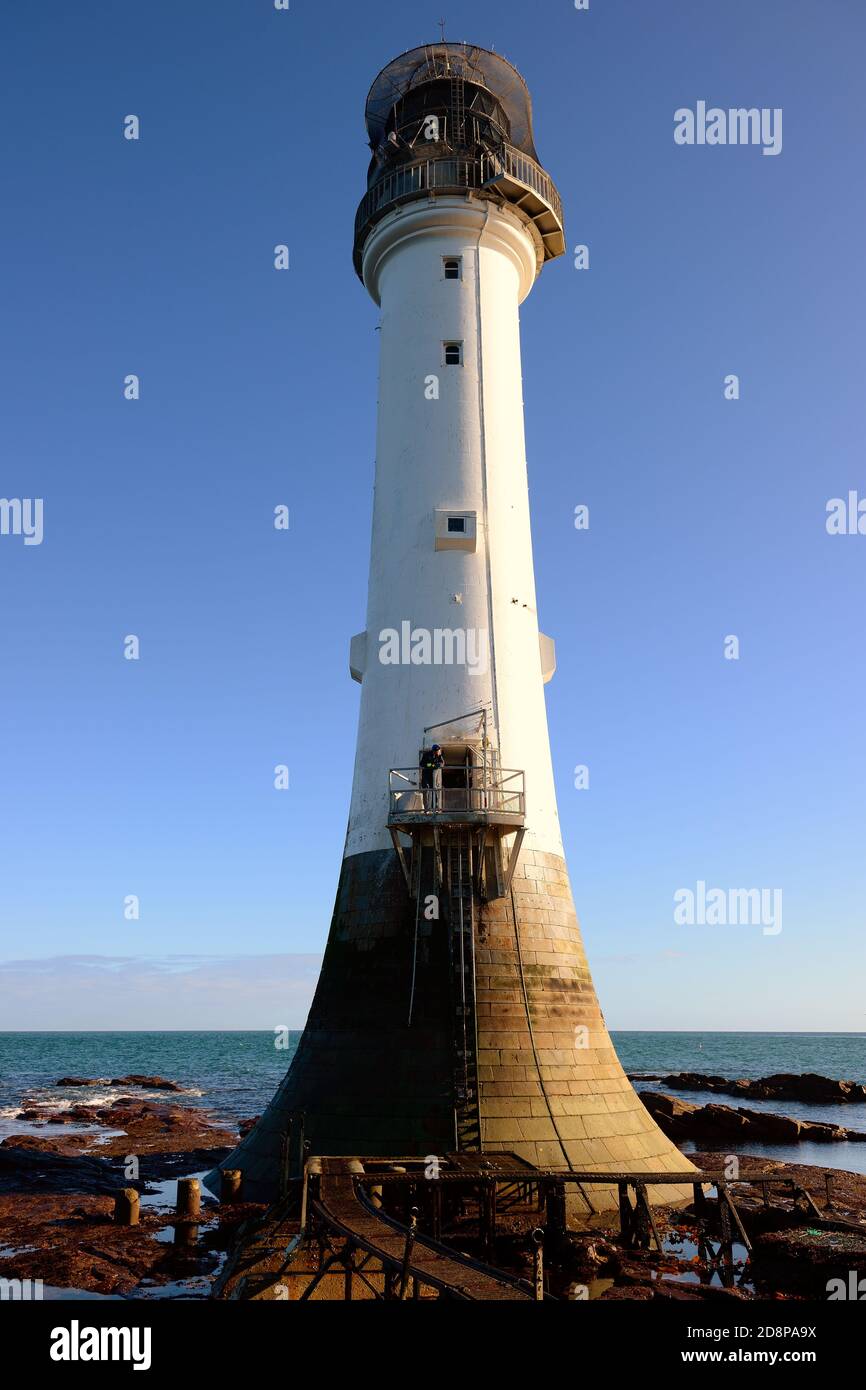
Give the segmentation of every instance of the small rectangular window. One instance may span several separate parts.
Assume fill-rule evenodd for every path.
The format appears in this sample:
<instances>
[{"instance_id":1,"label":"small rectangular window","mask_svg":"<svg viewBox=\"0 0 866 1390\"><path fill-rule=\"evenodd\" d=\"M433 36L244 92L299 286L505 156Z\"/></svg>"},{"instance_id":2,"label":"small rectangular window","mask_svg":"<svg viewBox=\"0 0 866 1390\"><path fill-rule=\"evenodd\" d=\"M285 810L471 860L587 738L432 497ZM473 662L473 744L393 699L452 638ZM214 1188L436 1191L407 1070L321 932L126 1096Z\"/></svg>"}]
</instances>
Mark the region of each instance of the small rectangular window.
<instances>
[{"instance_id":1,"label":"small rectangular window","mask_svg":"<svg viewBox=\"0 0 866 1390\"><path fill-rule=\"evenodd\" d=\"M462 343L458 342L446 342L444 345L444 357L445 365L462 365Z\"/></svg>"},{"instance_id":2,"label":"small rectangular window","mask_svg":"<svg viewBox=\"0 0 866 1390\"><path fill-rule=\"evenodd\" d=\"M462 551L471 553L476 551L476 539L477 519L476 512L472 510L453 511L449 508L437 508L435 512L434 547L435 551Z\"/></svg>"},{"instance_id":3,"label":"small rectangular window","mask_svg":"<svg viewBox=\"0 0 866 1390\"><path fill-rule=\"evenodd\" d=\"M457 280L461 279L461 258L455 257L448 257L443 258L444 274L444 278L453 280Z\"/></svg>"}]
</instances>

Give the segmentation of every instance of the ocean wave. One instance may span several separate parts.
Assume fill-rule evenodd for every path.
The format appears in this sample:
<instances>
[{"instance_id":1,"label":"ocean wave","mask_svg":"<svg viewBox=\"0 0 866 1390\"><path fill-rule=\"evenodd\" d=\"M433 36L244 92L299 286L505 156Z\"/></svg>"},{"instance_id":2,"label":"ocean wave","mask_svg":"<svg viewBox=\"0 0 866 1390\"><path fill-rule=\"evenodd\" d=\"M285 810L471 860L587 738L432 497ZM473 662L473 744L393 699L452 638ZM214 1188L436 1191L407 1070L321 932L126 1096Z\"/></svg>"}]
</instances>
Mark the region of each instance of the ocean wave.
<instances>
[{"instance_id":1,"label":"ocean wave","mask_svg":"<svg viewBox=\"0 0 866 1390\"><path fill-rule=\"evenodd\" d=\"M37 1108L46 1113L59 1113L83 1106L106 1107L121 1099L133 1101L157 1101L170 1104L181 1096L199 1098L205 1095L205 1091L197 1088L185 1088L179 1092L168 1092L161 1088L98 1085L90 1086L32 1088L22 1093L21 1101L17 1106L0 1108L0 1116L13 1116L21 1110Z\"/></svg>"}]
</instances>

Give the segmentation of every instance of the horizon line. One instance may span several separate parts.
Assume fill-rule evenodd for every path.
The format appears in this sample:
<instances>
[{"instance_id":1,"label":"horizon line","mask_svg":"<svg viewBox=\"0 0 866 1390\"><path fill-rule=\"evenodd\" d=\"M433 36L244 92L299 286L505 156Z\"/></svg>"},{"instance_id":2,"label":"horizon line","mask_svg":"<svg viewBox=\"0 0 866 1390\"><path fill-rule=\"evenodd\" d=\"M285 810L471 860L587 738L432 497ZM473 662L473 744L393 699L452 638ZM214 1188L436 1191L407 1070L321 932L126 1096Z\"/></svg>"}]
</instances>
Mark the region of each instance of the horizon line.
<instances>
[{"instance_id":1,"label":"horizon line","mask_svg":"<svg viewBox=\"0 0 866 1390\"><path fill-rule=\"evenodd\" d=\"M261 1033L267 1036L273 1033L274 1028L232 1027L213 1027L209 1028L137 1028L127 1029L115 1028L93 1029L76 1028L54 1029L33 1028L8 1030L0 1030L0 1037L27 1035L59 1036L70 1034L92 1034L96 1035L121 1034L168 1034ZM694 1034L709 1037L738 1036L779 1036L866 1037L866 1031L848 1030L747 1029L705 1030L693 1028L668 1029L654 1028L640 1029L611 1027L610 1032L615 1033L689 1035ZM305 1028L286 1026L289 1032L303 1032Z\"/></svg>"}]
</instances>

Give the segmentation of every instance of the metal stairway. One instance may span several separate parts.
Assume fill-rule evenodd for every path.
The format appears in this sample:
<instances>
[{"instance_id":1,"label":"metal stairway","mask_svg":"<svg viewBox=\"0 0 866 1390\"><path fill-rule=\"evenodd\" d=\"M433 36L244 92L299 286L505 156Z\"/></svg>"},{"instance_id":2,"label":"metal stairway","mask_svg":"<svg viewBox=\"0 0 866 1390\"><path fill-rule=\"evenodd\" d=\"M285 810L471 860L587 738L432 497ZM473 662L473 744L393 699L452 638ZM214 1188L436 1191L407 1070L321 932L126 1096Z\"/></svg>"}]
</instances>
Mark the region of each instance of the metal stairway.
<instances>
[{"instance_id":1,"label":"metal stairway","mask_svg":"<svg viewBox=\"0 0 866 1390\"><path fill-rule=\"evenodd\" d=\"M450 143L453 150L465 146L465 80L463 76L453 72L451 79L451 120L452 126Z\"/></svg>"},{"instance_id":2,"label":"metal stairway","mask_svg":"<svg viewBox=\"0 0 866 1390\"><path fill-rule=\"evenodd\" d=\"M447 854L449 949L454 1045L454 1105L456 1145L458 1150L481 1151L481 1139L478 1085L474 923L475 915L471 834L458 832L448 841Z\"/></svg>"}]
</instances>

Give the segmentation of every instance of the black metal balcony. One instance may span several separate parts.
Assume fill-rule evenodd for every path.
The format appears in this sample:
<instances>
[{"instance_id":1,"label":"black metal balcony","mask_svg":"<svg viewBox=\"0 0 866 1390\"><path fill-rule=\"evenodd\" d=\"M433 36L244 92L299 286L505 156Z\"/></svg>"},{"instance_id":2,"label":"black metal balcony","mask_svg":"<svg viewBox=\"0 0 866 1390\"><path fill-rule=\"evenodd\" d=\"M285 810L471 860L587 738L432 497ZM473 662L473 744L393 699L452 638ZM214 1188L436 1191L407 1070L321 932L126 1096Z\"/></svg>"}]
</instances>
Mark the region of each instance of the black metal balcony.
<instances>
[{"instance_id":1,"label":"black metal balcony","mask_svg":"<svg viewBox=\"0 0 866 1390\"><path fill-rule=\"evenodd\" d=\"M441 157L400 164L377 180L361 200L355 219L354 264L360 277L364 243L375 224L396 207L420 196L440 196L465 193L469 190L511 205L521 211L536 227L544 248L545 261L564 253L565 239L561 200L553 182L541 165L525 152L507 144L492 152L485 152L475 157Z\"/></svg>"},{"instance_id":2,"label":"black metal balcony","mask_svg":"<svg viewBox=\"0 0 866 1390\"><path fill-rule=\"evenodd\" d=\"M389 773L389 827L406 828L428 825L438 828L454 825L499 826L509 829L523 828L525 817L525 780L523 771L456 766L442 769L442 787L422 787L420 770L416 768L391 769Z\"/></svg>"}]
</instances>

